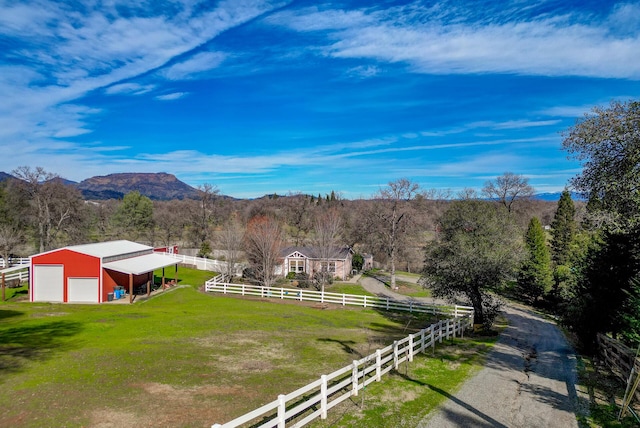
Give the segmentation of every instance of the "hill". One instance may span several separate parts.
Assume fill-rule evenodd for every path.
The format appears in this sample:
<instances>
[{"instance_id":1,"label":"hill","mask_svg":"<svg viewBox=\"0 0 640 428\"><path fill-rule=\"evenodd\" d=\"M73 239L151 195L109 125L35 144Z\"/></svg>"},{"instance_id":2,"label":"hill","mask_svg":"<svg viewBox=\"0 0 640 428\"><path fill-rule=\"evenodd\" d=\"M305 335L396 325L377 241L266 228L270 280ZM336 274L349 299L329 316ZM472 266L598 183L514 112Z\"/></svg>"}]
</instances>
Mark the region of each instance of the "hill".
<instances>
[{"instance_id":1,"label":"hill","mask_svg":"<svg viewBox=\"0 0 640 428\"><path fill-rule=\"evenodd\" d=\"M76 185L86 199L104 199L121 198L126 194L132 191L138 191L143 195L155 200L165 200L198 198L198 190L179 180L173 174L163 173L118 173L104 176L97 176L86 179Z\"/></svg>"}]
</instances>

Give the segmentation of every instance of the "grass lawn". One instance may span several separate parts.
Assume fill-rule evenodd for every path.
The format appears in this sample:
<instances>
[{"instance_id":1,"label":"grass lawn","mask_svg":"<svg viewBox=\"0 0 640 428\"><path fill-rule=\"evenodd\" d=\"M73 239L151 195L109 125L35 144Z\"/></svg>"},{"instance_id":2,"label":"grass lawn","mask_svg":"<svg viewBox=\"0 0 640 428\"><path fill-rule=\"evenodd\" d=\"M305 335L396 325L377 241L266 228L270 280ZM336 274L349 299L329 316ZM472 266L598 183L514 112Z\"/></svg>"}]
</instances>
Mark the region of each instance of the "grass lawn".
<instances>
[{"instance_id":1,"label":"grass lawn","mask_svg":"<svg viewBox=\"0 0 640 428\"><path fill-rule=\"evenodd\" d=\"M273 302L203 293L197 290L213 273L179 268L180 285L150 299L132 304L83 305L32 303L11 298L0 306L0 426L23 427L61 426L72 427L203 427L226 422L275 399L279 393L287 393L374 351L429 324L429 319L408 314L393 315L365 309L334 307L325 310L295 302ZM430 372L433 359L424 358L424 368L416 361L407 371L412 383L423 382L416 371ZM367 388L367 394L385 396L390 394L374 385ZM429 380L434 387L440 388L431 372ZM453 371L448 371L445 378L453 378ZM459 380L470 370L465 368Z\"/></svg>"}]
</instances>

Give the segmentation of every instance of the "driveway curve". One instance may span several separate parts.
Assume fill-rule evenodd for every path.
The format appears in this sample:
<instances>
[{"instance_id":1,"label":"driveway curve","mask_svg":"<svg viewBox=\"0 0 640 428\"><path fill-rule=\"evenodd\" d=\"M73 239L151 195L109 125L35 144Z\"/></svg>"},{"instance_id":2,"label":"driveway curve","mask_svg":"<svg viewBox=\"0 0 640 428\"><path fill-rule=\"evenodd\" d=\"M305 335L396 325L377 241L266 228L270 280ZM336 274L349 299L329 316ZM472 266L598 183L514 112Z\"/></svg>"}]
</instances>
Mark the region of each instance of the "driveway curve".
<instances>
[{"instance_id":1,"label":"driveway curve","mask_svg":"<svg viewBox=\"0 0 640 428\"><path fill-rule=\"evenodd\" d=\"M437 428L460 427L538 428L542 427L557 428L578 428L576 413L578 406L576 387L577 379L575 357L572 349L556 325L526 309L509 306L505 311L509 324L488 356L484 368L475 376L466 382L459 391L452 394L441 391L448 399L442 406L419 424L417 428Z\"/></svg>"}]
</instances>

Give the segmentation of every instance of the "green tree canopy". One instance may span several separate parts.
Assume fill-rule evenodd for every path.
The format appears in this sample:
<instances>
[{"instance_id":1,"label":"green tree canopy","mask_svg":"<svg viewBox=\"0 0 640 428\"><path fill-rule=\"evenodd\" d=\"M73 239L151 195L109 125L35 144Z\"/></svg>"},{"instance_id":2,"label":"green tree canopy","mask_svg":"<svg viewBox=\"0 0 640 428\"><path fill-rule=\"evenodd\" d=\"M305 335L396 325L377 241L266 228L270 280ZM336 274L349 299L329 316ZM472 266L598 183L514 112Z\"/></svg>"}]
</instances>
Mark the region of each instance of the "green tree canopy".
<instances>
[{"instance_id":1,"label":"green tree canopy","mask_svg":"<svg viewBox=\"0 0 640 428\"><path fill-rule=\"evenodd\" d=\"M525 235L525 247L527 251L526 255L518 276L518 288L520 293L532 303L551 290L552 280L551 260L549 248L547 247L545 233L539 220L537 217L532 217Z\"/></svg>"},{"instance_id":2,"label":"green tree canopy","mask_svg":"<svg viewBox=\"0 0 640 428\"><path fill-rule=\"evenodd\" d=\"M575 216L575 207L569 191L565 189L562 193L560 197L555 215L551 225L551 232L552 258L556 265L566 265L569 259L571 250L571 244L574 238L576 229Z\"/></svg>"},{"instance_id":3,"label":"green tree canopy","mask_svg":"<svg viewBox=\"0 0 640 428\"><path fill-rule=\"evenodd\" d=\"M153 229L154 224L153 215L153 204L151 200L137 191L133 191L126 194L113 215L112 220L115 226L122 229L123 233L131 239L135 241L141 236L145 236L149 237Z\"/></svg>"},{"instance_id":4,"label":"green tree canopy","mask_svg":"<svg viewBox=\"0 0 640 428\"><path fill-rule=\"evenodd\" d=\"M427 244L425 263L420 283L432 289L434 296L452 299L463 298L471 302L474 308L474 323L489 326L497 312L497 305L489 292L498 289L505 279L512 277L519 265L522 252L522 241L521 234L507 210L495 203L469 199L453 202L440 218L437 227L437 238L435 242Z\"/></svg>"},{"instance_id":5,"label":"green tree canopy","mask_svg":"<svg viewBox=\"0 0 640 428\"><path fill-rule=\"evenodd\" d=\"M595 107L592 111L564 133L563 148L575 159L582 163L583 171L572 180L573 187L588 197L591 215L598 217L599 223L613 230L626 230L640 223L640 152L640 102L636 101L623 102L613 101L608 108Z\"/></svg>"}]
</instances>

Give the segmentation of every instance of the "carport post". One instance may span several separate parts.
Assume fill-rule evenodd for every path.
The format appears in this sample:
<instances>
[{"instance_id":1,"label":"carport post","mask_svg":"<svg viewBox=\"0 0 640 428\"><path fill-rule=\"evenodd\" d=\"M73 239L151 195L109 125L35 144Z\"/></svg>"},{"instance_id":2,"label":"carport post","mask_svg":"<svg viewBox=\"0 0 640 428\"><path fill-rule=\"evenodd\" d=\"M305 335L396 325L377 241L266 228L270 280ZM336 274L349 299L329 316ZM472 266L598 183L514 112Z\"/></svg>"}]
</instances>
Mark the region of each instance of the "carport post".
<instances>
[{"instance_id":1,"label":"carport post","mask_svg":"<svg viewBox=\"0 0 640 428\"><path fill-rule=\"evenodd\" d=\"M165 269L163 266L162 271L162 283L161 283L163 291L165 288Z\"/></svg>"},{"instance_id":2,"label":"carport post","mask_svg":"<svg viewBox=\"0 0 640 428\"><path fill-rule=\"evenodd\" d=\"M134 302L133 301L133 274L130 273L129 276L129 287L130 303Z\"/></svg>"},{"instance_id":3,"label":"carport post","mask_svg":"<svg viewBox=\"0 0 640 428\"><path fill-rule=\"evenodd\" d=\"M148 273L147 288L147 296L150 296L151 288L151 274L154 272L150 272Z\"/></svg>"},{"instance_id":4,"label":"carport post","mask_svg":"<svg viewBox=\"0 0 640 428\"><path fill-rule=\"evenodd\" d=\"M175 276L174 281L176 286L178 283L178 264L176 264L175 267Z\"/></svg>"}]
</instances>

